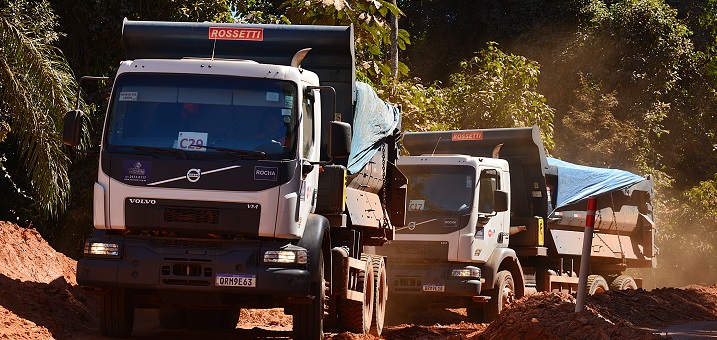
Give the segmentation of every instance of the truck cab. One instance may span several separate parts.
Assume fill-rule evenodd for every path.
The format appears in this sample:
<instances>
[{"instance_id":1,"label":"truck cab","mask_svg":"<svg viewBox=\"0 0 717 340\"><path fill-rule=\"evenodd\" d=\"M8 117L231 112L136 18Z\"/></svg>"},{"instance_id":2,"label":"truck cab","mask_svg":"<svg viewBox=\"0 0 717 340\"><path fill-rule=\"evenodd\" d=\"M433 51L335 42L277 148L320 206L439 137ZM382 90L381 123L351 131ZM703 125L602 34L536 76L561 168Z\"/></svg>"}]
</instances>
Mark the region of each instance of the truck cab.
<instances>
[{"instance_id":1,"label":"truck cab","mask_svg":"<svg viewBox=\"0 0 717 340\"><path fill-rule=\"evenodd\" d=\"M408 177L406 225L396 231L396 238L378 251L387 256L391 270L389 274L392 298L400 296L402 301L394 303L389 299L392 307L412 300L416 304L479 308L477 302L489 299L483 275L485 266L495 266L495 254L508 246L510 229L510 212L509 208L510 176L508 164L505 160L461 155L434 154L430 155L402 157L398 163L399 168Z\"/></svg>"}]
</instances>

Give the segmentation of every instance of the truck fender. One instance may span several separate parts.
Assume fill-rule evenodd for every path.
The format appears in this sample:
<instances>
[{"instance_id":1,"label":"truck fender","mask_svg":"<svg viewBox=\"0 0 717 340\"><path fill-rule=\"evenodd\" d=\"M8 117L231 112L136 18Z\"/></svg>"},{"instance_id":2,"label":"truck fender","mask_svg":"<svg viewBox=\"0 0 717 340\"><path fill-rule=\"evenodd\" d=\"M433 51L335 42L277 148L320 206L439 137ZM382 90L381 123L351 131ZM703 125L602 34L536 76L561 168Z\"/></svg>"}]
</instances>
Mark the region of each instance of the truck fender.
<instances>
[{"instance_id":1,"label":"truck fender","mask_svg":"<svg viewBox=\"0 0 717 340\"><path fill-rule=\"evenodd\" d=\"M512 274L516 289L515 293L517 298L524 296L525 292L525 284L523 271L518 258L514 250L510 248L496 248L484 265L481 273L486 282L483 285L482 290L489 290L494 288L498 271L507 270Z\"/></svg>"},{"instance_id":2,"label":"truck fender","mask_svg":"<svg viewBox=\"0 0 717 340\"><path fill-rule=\"evenodd\" d=\"M332 272L331 254L329 249L330 241L330 231L329 233L330 224L327 218L323 216L315 214L309 214L303 235L296 245L308 250L308 263L307 268L311 274L312 281L316 282L319 278L317 271L319 266L318 257L313 255L323 251L324 258L325 274L325 278L330 279L330 276L326 274Z\"/></svg>"}]
</instances>

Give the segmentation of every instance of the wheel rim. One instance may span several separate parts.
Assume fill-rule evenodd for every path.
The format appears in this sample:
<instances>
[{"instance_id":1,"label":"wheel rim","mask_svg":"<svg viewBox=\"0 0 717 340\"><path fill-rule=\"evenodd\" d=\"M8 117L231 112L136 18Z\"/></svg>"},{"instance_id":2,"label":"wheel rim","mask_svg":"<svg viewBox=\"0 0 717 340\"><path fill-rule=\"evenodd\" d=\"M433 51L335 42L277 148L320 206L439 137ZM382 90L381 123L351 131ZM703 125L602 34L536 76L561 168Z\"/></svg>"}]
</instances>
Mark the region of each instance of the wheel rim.
<instances>
[{"instance_id":1,"label":"wheel rim","mask_svg":"<svg viewBox=\"0 0 717 340\"><path fill-rule=\"evenodd\" d=\"M509 305L515 301L515 294L510 284L507 283L503 285L502 290L502 306L500 307L504 307Z\"/></svg>"}]
</instances>

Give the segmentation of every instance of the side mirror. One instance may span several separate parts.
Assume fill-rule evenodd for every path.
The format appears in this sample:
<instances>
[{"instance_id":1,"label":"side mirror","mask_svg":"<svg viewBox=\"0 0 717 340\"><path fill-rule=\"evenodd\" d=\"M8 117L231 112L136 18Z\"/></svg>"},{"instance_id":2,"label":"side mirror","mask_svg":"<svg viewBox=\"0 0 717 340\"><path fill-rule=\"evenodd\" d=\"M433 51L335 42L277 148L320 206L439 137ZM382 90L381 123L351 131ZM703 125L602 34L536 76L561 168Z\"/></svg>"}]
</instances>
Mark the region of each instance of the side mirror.
<instances>
[{"instance_id":1,"label":"side mirror","mask_svg":"<svg viewBox=\"0 0 717 340\"><path fill-rule=\"evenodd\" d=\"M328 155L332 158L343 158L348 157L351 151L351 145L352 133L350 124L345 122L331 121L329 127L329 142Z\"/></svg>"},{"instance_id":2,"label":"side mirror","mask_svg":"<svg viewBox=\"0 0 717 340\"><path fill-rule=\"evenodd\" d=\"M498 190L494 192L494 211L499 212L503 212L508 210L508 193L504 191Z\"/></svg>"},{"instance_id":3,"label":"side mirror","mask_svg":"<svg viewBox=\"0 0 717 340\"><path fill-rule=\"evenodd\" d=\"M63 133L63 141L65 145L71 146L75 147L79 145L80 141L82 128L82 124L84 113L80 110L73 110L66 113L64 120Z\"/></svg>"}]
</instances>

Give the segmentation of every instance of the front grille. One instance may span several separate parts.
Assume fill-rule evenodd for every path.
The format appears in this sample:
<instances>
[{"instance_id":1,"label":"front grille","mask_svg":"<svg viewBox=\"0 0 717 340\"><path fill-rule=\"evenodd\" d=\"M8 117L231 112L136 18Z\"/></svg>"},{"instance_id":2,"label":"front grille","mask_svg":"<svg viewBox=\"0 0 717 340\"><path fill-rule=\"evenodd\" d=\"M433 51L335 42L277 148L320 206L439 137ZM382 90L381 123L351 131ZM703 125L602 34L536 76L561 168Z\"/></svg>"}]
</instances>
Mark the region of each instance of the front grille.
<instances>
[{"instance_id":1,"label":"front grille","mask_svg":"<svg viewBox=\"0 0 717 340\"><path fill-rule=\"evenodd\" d=\"M125 224L127 229L136 230L171 231L179 233L185 232L200 233L212 233L224 235L257 235L261 213L261 205L252 203L218 202L160 199L152 199L153 204L140 204L135 200L125 199Z\"/></svg>"},{"instance_id":2,"label":"front grille","mask_svg":"<svg viewBox=\"0 0 717 340\"><path fill-rule=\"evenodd\" d=\"M421 279L418 277L397 277L394 281L393 289L397 291L420 291L422 286Z\"/></svg>"},{"instance_id":3,"label":"front grille","mask_svg":"<svg viewBox=\"0 0 717 340\"><path fill-rule=\"evenodd\" d=\"M218 210L214 209L202 209L188 208L166 207L164 210L164 221L167 222L198 223L207 224L218 224L219 218Z\"/></svg>"},{"instance_id":4,"label":"front grille","mask_svg":"<svg viewBox=\"0 0 717 340\"><path fill-rule=\"evenodd\" d=\"M165 239L162 243L164 247L181 248L197 249L196 248L202 249L221 250L223 247L223 243L220 241L200 240L183 239Z\"/></svg>"}]
</instances>

